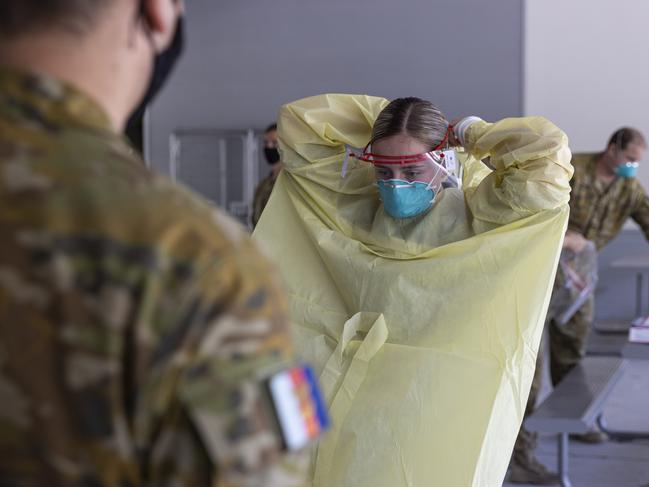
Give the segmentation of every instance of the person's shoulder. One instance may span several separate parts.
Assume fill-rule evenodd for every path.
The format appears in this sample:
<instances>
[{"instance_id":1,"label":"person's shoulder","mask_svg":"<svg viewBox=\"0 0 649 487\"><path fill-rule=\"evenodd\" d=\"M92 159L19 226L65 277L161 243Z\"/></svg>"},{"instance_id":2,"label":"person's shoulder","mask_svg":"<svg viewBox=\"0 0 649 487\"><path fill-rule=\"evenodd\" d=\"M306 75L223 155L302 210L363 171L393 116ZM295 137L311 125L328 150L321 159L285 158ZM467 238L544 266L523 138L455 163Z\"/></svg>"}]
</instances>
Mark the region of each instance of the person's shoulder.
<instances>
[{"instance_id":1,"label":"person's shoulder","mask_svg":"<svg viewBox=\"0 0 649 487\"><path fill-rule=\"evenodd\" d=\"M108 134L86 133L69 133L59 156L70 171L78 171L80 177L70 186L70 191L81 193L91 191L98 201L96 209L100 212L114 213L115 217L141 224L140 230L143 234L157 227L182 227L188 231L194 230L201 235L212 233L210 229L220 229L218 233L236 240L245 232L232 220L220 211L206 198L180 183L173 181L165 174L149 169L138 152L121 137Z\"/></svg>"},{"instance_id":2,"label":"person's shoulder","mask_svg":"<svg viewBox=\"0 0 649 487\"><path fill-rule=\"evenodd\" d=\"M444 188L439 194L437 201L440 206L443 204L447 210L457 217L467 213L466 203L467 192L470 193L476 188L466 188L466 192L464 188Z\"/></svg>"},{"instance_id":3,"label":"person's shoulder","mask_svg":"<svg viewBox=\"0 0 649 487\"><path fill-rule=\"evenodd\" d=\"M134 245L163 251L173 258L193 260L197 255L210 251L234 252L237 243L247 235L243 228L227 217L202 196L147 168L139 154L121 137L110 132L62 127L49 134L40 129L30 136L19 134L18 140L0 141L14 156L0 157L0 163L5 166L4 177L0 179L0 187L7 189L1 199L23 213L26 222L36 218L35 212L42 215L48 227L64 226L66 233L73 235L92 234L101 239L129 246ZM38 197L39 205L30 204L20 195Z\"/></svg>"},{"instance_id":4,"label":"person's shoulder","mask_svg":"<svg viewBox=\"0 0 649 487\"><path fill-rule=\"evenodd\" d=\"M149 178L149 172L136 150L120 135L106 129L72 124L68 122L57 124L56 118L52 118L30 128L24 124L13 126L7 124L8 129L13 129L12 137L0 135L0 143L4 149L0 157L0 162L9 165L20 165L34 172L46 174L59 191L80 191L84 184L99 181L107 187L128 182L133 184ZM0 120L0 129L4 121Z\"/></svg>"},{"instance_id":5,"label":"person's shoulder","mask_svg":"<svg viewBox=\"0 0 649 487\"><path fill-rule=\"evenodd\" d=\"M647 196L647 192L644 186L638 178L628 178L626 182L630 188L633 193L639 195L637 196L645 197Z\"/></svg>"},{"instance_id":6,"label":"person's shoulder","mask_svg":"<svg viewBox=\"0 0 649 487\"><path fill-rule=\"evenodd\" d=\"M270 190L274 187L276 180L272 173L271 173L263 179L258 184L255 192L260 194L266 192Z\"/></svg>"},{"instance_id":7,"label":"person's shoulder","mask_svg":"<svg viewBox=\"0 0 649 487\"><path fill-rule=\"evenodd\" d=\"M152 173L147 181L131 195L131 202L126 207L122 207L125 218L132 218L131 225L147 232L145 238L149 241L157 243L180 259L195 258L206 253L217 253L221 255L245 255L257 265L261 265L257 257L257 253L245 228L239 223L207 199L189 188L172 181L164 175ZM132 217L128 207L134 207Z\"/></svg>"},{"instance_id":8,"label":"person's shoulder","mask_svg":"<svg viewBox=\"0 0 649 487\"><path fill-rule=\"evenodd\" d=\"M597 160L600 154L598 153L573 153L571 160L571 164L574 169L573 182L580 180L593 170L594 166L597 164Z\"/></svg>"},{"instance_id":9,"label":"person's shoulder","mask_svg":"<svg viewBox=\"0 0 649 487\"><path fill-rule=\"evenodd\" d=\"M444 188L440 193L440 197L444 196L444 197L463 200L465 196L465 194L464 189L455 187Z\"/></svg>"},{"instance_id":10,"label":"person's shoulder","mask_svg":"<svg viewBox=\"0 0 649 487\"><path fill-rule=\"evenodd\" d=\"M582 167L586 166L595 162L599 154L595 153L588 152L586 153L573 153L572 156L571 162L573 166L578 167L576 166Z\"/></svg>"}]
</instances>

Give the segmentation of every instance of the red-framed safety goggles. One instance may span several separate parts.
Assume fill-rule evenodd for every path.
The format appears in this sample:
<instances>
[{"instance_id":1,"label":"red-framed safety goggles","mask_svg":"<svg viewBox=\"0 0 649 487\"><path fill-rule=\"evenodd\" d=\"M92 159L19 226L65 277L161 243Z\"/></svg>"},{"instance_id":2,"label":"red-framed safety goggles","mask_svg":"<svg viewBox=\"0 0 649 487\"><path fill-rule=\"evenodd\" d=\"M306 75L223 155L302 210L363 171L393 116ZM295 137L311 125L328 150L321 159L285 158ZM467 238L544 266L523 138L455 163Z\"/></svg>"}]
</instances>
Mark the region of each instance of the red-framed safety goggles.
<instances>
[{"instance_id":1,"label":"red-framed safety goggles","mask_svg":"<svg viewBox=\"0 0 649 487\"><path fill-rule=\"evenodd\" d=\"M444 160L445 156L444 151L439 151L447 145L449 138L449 134L453 131L453 126L449 124L448 128L442 141L432 150L426 153L392 156L384 155L368 152L370 146L369 142L360 155L351 151L350 156L362 161L382 165L402 165L423 162L433 161L444 166Z\"/></svg>"}]
</instances>

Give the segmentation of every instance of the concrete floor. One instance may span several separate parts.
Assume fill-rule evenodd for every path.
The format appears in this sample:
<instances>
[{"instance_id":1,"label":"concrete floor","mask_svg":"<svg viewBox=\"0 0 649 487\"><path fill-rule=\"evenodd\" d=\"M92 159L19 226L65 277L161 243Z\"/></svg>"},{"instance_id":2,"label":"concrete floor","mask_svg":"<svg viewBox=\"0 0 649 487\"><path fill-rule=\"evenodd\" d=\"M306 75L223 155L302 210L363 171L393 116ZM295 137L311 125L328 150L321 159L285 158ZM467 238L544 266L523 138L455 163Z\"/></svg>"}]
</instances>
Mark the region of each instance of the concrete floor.
<instances>
[{"instance_id":1,"label":"concrete floor","mask_svg":"<svg viewBox=\"0 0 649 487\"><path fill-rule=\"evenodd\" d=\"M569 462L570 478L574 487L649 487L649 440L636 440L629 442L608 442L603 444L591 445L571 441ZM604 416L610 429L616 430L649 432L649 360L630 360L623 376L613 390L606 407ZM556 471L557 465L557 446L554 437L546 436L540 438L537 456L542 463ZM590 349L595 353L604 349L614 353L625 341L624 337L614 335L608 336L595 335L596 343ZM546 372L544 390L545 394L551 392ZM502 487L519 487L524 484L512 484L505 482Z\"/></svg>"}]
</instances>

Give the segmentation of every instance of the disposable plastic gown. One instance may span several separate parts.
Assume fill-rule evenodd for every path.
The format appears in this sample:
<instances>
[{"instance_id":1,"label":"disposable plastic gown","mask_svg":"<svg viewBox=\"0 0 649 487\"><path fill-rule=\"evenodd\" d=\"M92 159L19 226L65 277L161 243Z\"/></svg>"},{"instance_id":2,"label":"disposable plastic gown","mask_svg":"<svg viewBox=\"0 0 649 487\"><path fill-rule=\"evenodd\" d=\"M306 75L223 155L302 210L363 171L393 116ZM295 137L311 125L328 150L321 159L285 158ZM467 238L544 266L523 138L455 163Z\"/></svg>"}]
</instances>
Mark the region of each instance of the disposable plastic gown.
<instances>
[{"instance_id":1,"label":"disposable plastic gown","mask_svg":"<svg viewBox=\"0 0 649 487\"><path fill-rule=\"evenodd\" d=\"M398 221L383 213L371 166L352 160L345 179L340 177L346 146L361 148L368 142L374 120L388 101L370 96L324 95L300 100L282 107L279 120L280 149L285 167L254 235L281 269L288 288L296 347L318 370L334 426L314 452L313 485L317 487L456 487L501 485L526 403L568 213L570 157L565 134L544 118L507 119L494 124L480 121L470 126L466 134L464 189L444 189L427 215ZM492 171L479 161L489 156Z\"/></svg>"},{"instance_id":2,"label":"disposable plastic gown","mask_svg":"<svg viewBox=\"0 0 649 487\"><path fill-rule=\"evenodd\" d=\"M587 240L584 248L576 254L572 249L563 248L560 257L560 266L563 278L556 280L549 306L548 312L560 326L566 325L574 314L579 310L594 292L598 279L598 267L597 250L594 241Z\"/></svg>"}]
</instances>

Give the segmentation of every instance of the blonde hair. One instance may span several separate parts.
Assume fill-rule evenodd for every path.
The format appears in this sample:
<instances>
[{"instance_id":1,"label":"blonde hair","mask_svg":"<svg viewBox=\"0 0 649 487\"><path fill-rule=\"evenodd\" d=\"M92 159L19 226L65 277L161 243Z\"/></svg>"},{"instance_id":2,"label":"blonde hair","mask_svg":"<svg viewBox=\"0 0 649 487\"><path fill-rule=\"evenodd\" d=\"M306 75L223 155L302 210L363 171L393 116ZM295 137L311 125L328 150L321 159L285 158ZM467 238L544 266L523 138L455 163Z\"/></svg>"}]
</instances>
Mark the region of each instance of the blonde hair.
<instances>
[{"instance_id":1,"label":"blonde hair","mask_svg":"<svg viewBox=\"0 0 649 487\"><path fill-rule=\"evenodd\" d=\"M405 134L428 146L431 150L441 143L447 132L449 124L442 112L430 102L416 97L394 99L380 112L374 124L370 143L391 136Z\"/></svg>"}]
</instances>

